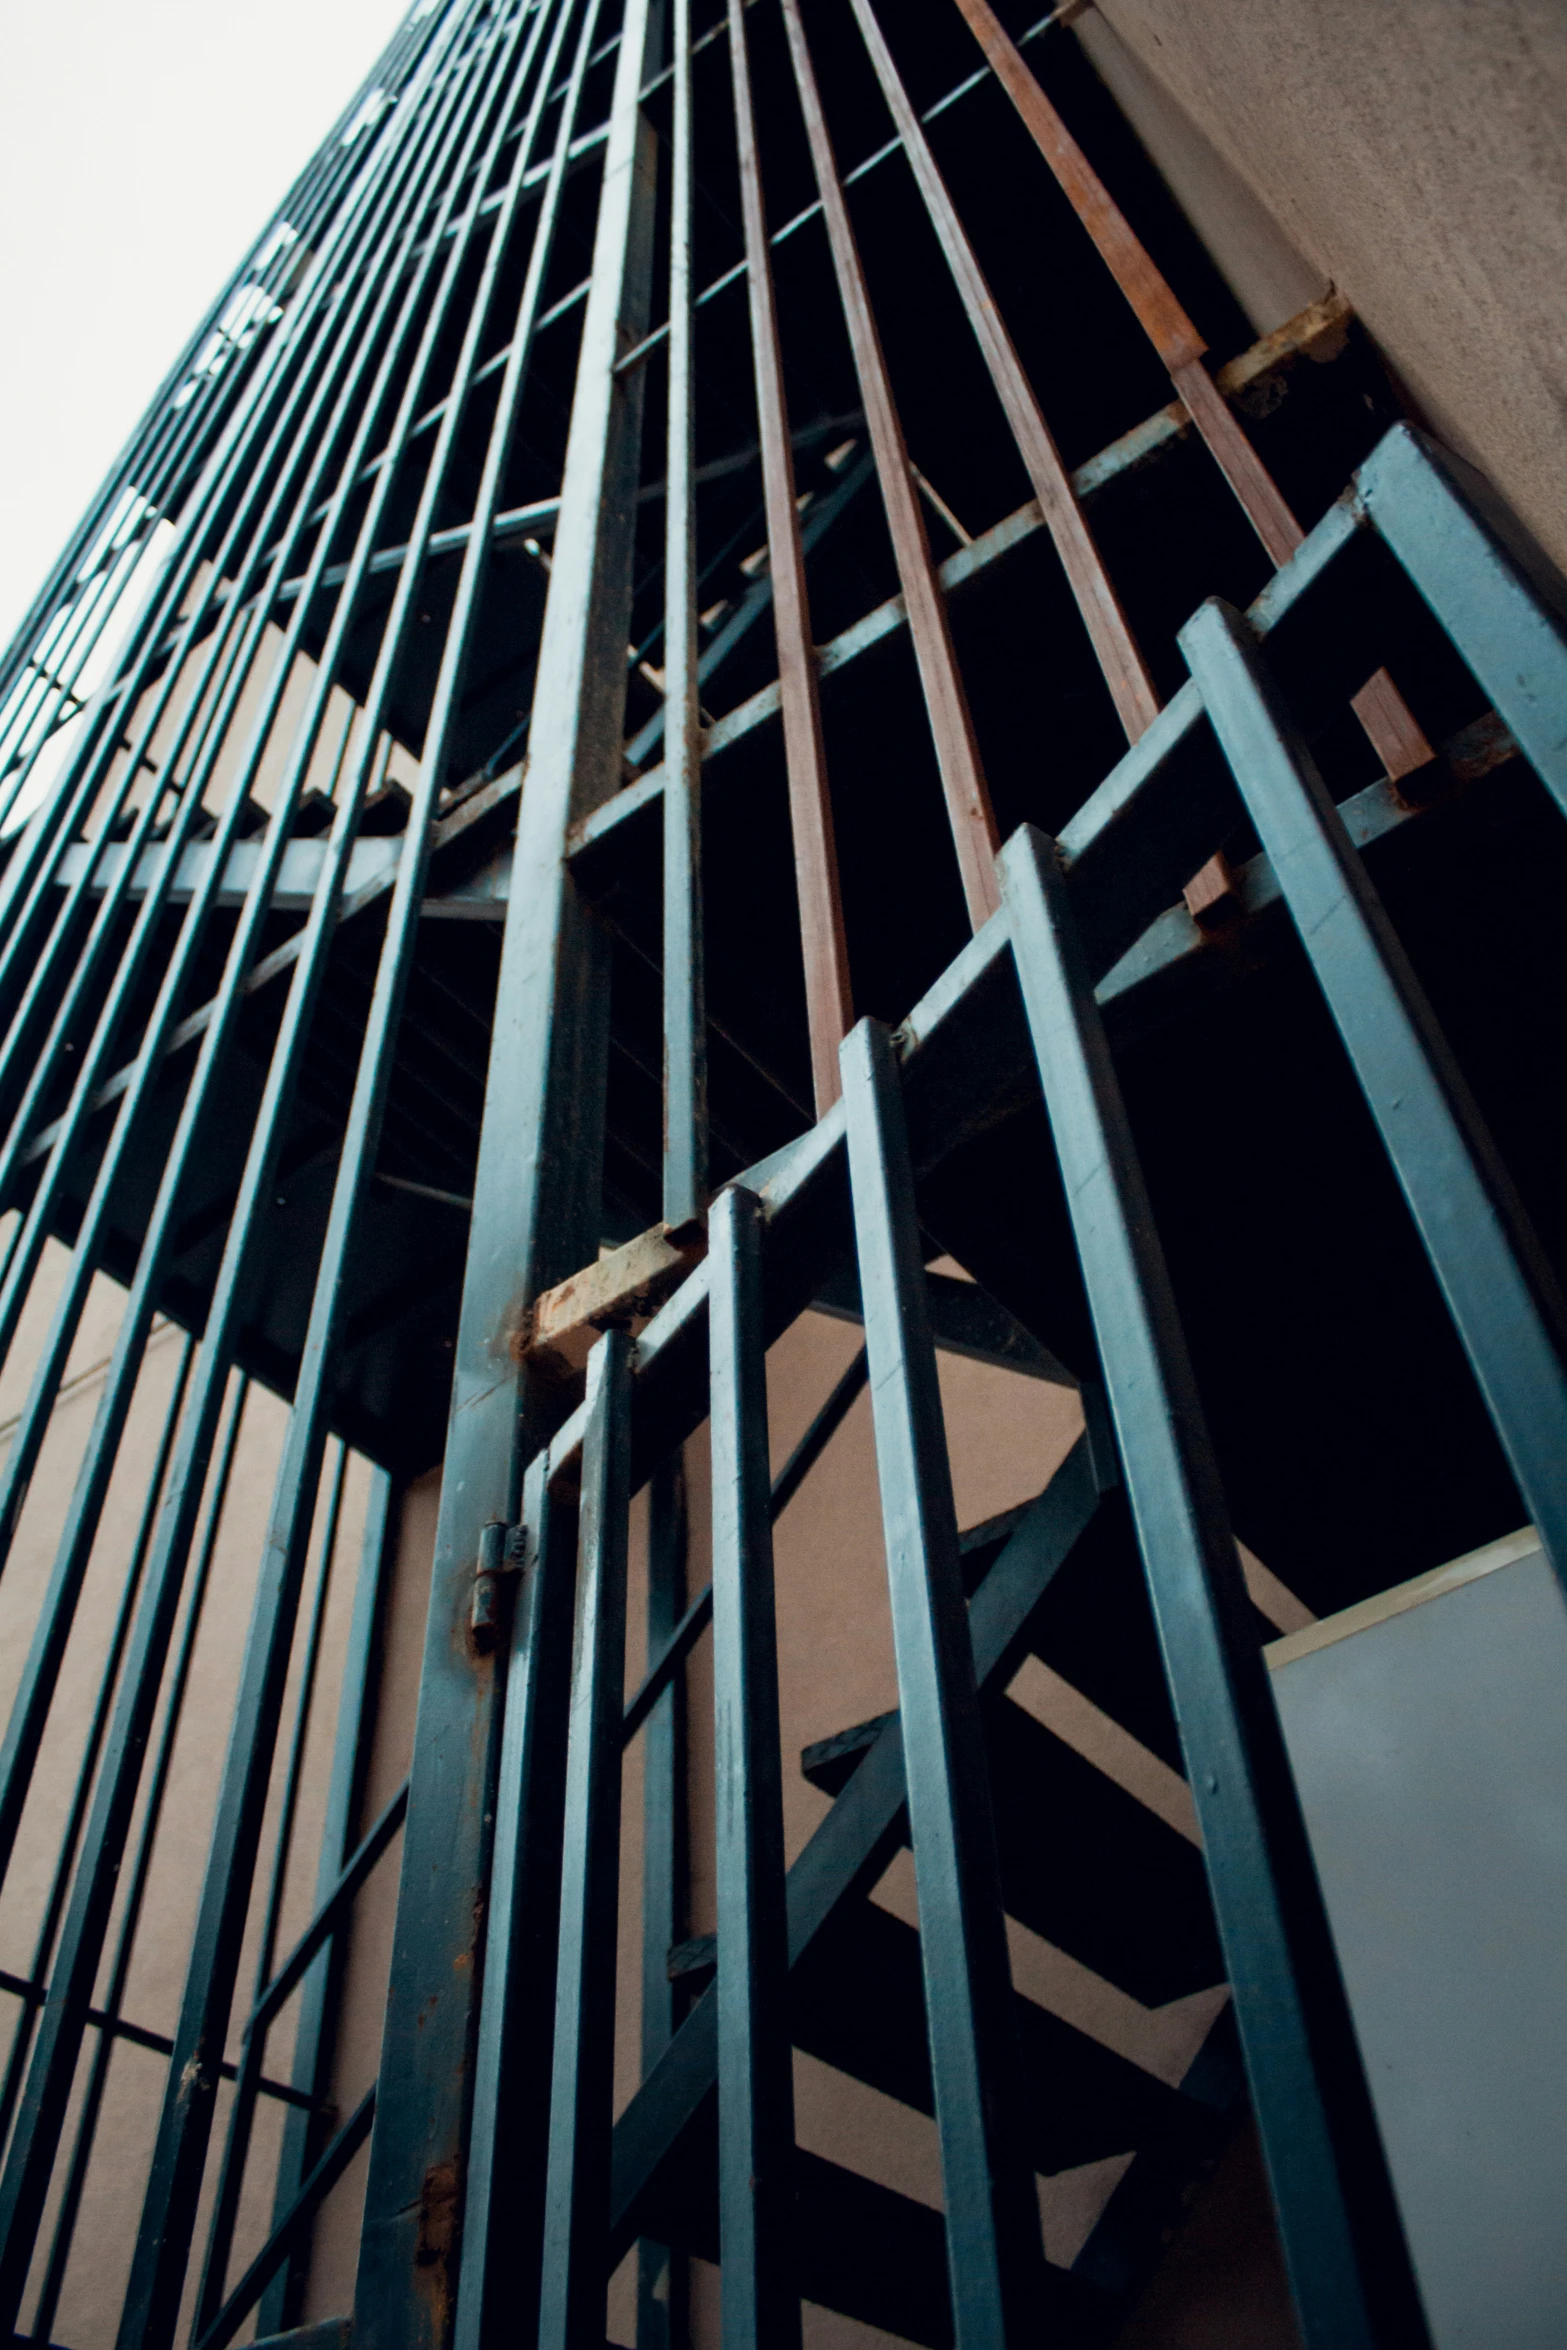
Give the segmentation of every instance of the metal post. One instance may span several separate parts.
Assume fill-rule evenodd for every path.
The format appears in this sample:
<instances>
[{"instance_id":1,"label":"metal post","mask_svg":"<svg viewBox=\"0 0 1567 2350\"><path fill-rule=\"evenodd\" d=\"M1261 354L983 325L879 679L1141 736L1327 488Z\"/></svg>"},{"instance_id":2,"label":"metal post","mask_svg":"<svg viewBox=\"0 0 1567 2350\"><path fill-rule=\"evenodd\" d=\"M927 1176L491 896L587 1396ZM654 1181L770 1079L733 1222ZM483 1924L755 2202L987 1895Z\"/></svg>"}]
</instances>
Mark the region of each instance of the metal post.
<instances>
[{"instance_id":1,"label":"metal post","mask_svg":"<svg viewBox=\"0 0 1567 2350\"><path fill-rule=\"evenodd\" d=\"M517 1519L523 1462L536 1450L550 1407L526 1367L526 1314L535 1296L591 1259L597 1247L608 992L604 939L577 896L563 861L568 826L620 783L631 561L641 434L642 371L616 375L617 361L645 332L650 282L655 149L638 104L659 30L651 0L630 0L623 22L603 168L593 270L585 313L494 1018L489 1085L474 1194L386 2022L355 2302L356 2339L376 2350L438 2350L451 2329L489 1840L488 1821L499 1725L494 1660L472 1654L465 1634L483 1526Z\"/></svg>"},{"instance_id":2,"label":"metal post","mask_svg":"<svg viewBox=\"0 0 1567 2350\"><path fill-rule=\"evenodd\" d=\"M711 1387L715 1825L717 1925L718 2148L724 2350L788 2350L800 2341L799 2299L792 2277L794 2130L778 1689L762 1286L760 1201L748 1191L727 1189L714 1205L710 1245L709 1332Z\"/></svg>"},{"instance_id":3,"label":"metal post","mask_svg":"<svg viewBox=\"0 0 1567 2350\"><path fill-rule=\"evenodd\" d=\"M880 1026L862 1021L844 1045L844 1088L856 1245L863 1305L917 1894L927 2023L945 2194L949 2282L957 2350L997 2350L1034 2339L1039 2321L1042 2251L1036 2190L1009 2104L1011 1980L976 1680L902 1100L889 1038Z\"/></svg>"},{"instance_id":4,"label":"metal post","mask_svg":"<svg viewBox=\"0 0 1567 2350\"><path fill-rule=\"evenodd\" d=\"M1104 1382L1180 1732L1295 2305L1308 2350L1364 2350L1426 2338L1310 1855L1196 1387L1094 992L1050 842L1026 827L1010 841L1001 859L1017 972L1103 1366Z\"/></svg>"},{"instance_id":5,"label":"metal post","mask_svg":"<svg viewBox=\"0 0 1567 2350\"><path fill-rule=\"evenodd\" d=\"M630 1341L612 1328L589 1358L588 1425L583 1451L578 1585L567 1750L557 1984L538 2350L601 2350L604 2335L618 1917L627 1546L630 1491Z\"/></svg>"}]
</instances>

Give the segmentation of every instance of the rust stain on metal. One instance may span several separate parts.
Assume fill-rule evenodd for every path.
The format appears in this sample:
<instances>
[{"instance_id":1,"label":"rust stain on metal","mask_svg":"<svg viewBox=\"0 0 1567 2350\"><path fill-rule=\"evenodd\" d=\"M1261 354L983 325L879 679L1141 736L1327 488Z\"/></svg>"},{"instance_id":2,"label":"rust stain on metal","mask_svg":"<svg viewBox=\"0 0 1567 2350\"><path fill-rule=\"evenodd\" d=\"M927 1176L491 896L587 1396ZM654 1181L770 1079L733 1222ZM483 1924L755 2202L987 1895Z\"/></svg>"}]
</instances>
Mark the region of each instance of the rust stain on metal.
<instances>
[{"instance_id":1,"label":"rust stain on metal","mask_svg":"<svg viewBox=\"0 0 1567 2350\"><path fill-rule=\"evenodd\" d=\"M453 2160L432 2165L423 2176L419 2206L419 2223L415 2254L415 2286L428 2309L433 2339L442 2341L447 2336L452 2300L451 2264L457 2241L459 2208L458 2168Z\"/></svg>"}]
</instances>

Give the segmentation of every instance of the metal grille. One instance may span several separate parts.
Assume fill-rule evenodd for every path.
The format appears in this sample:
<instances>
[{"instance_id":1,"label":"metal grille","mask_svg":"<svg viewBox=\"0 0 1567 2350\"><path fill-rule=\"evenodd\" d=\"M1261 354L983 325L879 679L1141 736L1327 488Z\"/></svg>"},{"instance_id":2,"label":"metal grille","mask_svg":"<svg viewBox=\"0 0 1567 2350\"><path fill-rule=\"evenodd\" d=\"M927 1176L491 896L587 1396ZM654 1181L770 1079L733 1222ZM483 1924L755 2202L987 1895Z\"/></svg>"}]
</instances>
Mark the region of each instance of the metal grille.
<instances>
[{"instance_id":1,"label":"metal grille","mask_svg":"<svg viewBox=\"0 0 1567 2350\"><path fill-rule=\"evenodd\" d=\"M1290 954L1397 1179L1382 1229L1417 1235L1459 1344L1440 1376L1500 1448L1476 1470L1475 1510L1520 1504L1563 1561L1567 1384L1532 1126L1521 1196L1367 866L1503 770L1550 858L1567 790L1567 657L1559 614L1475 482L1405 424L1332 303L1215 372L1191 310L1234 315L1048 19L1009 31L983 0L877 17L869 0L669 0L451 0L417 9L186 351L41 594L0 675L3 1345L19 1377L0 1510L13 1575L49 1491L69 1497L13 1623L19 1667L0 1769L0 1866L31 1956L9 1973L0 2253L4 2322L52 2339L117 2047L161 2060L119 2350L298 2327L318 2214L368 2144L351 2326L367 2346L601 2345L609 2274L638 2246L638 2343L679 2350L692 2255L719 2263L724 2343L798 2341L802 2298L929 2344L1109 2340L1244 2100L1256 2118L1303 2340L1324 2346L1419 2341L1424 2329L1323 1914L1188 1345L1191 1235L1171 1277L1140 1149L1117 1069L1138 1020ZM1201 1839L1231 2012L1164 2102L1032 2020L1011 1982L1007 1923L1051 1864L1019 1825L1001 1699L1045 1608L1116 1525L1141 1567ZM869 1386L899 1705L815 1761L833 1806L786 1868L771 1528ZM1081 1387L1086 1433L1036 1501L1001 1526L959 1529L937 1377L939 1345ZM935 2118L945 2210L876 2200L796 2144L789 2050L816 2035ZM171 2032L132 2013L171 1780L211 1624L249 1622L204 1753L215 1789ZM439 1460L443 1474L410 1776L376 1792L377 1676L400 1491ZM401 1849L379 2077L346 2115L330 2106L355 1901ZM767 1351L812 1304L838 1299L866 1340L775 1477L767 1446ZM1114 2099L1134 2165L1074 2262L1046 2260L1034 2182ZM642 1740L641 2087L613 2111L623 1755ZM688 1935L686 1665L711 1634L716 1935ZM914 1854L919 1934L875 1940L861 1897L903 1843ZM648 1675L625 1697L631 1501L647 1487ZM707 1426L712 1580L688 1590L690 1439ZM258 1397L276 1429L264 1523L229 1488ZM88 1335L108 1329L89 1432L62 1435ZM946 1237L995 1295L930 1276Z\"/></svg>"}]
</instances>

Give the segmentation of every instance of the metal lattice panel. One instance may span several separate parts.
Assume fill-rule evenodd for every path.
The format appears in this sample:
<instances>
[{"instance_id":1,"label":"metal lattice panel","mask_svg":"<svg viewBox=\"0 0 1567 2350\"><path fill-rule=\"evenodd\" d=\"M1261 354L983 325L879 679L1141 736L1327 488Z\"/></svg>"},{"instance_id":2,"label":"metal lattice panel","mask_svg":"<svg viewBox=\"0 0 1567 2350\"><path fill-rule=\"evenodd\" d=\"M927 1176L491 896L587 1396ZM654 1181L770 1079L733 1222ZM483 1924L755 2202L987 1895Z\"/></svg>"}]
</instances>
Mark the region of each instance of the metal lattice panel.
<instances>
[{"instance_id":1,"label":"metal lattice panel","mask_svg":"<svg viewBox=\"0 0 1567 2350\"><path fill-rule=\"evenodd\" d=\"M1340 303L1256 343L1057 21L1003 23L983 0L878 14L869 1L425 0L196 334L42 592L0 674L1 1341L17 1391L0 1482L16 1664L0 1777L10 2047L1 2091L0 2296L12 2329L47 2343L68 2292L116 2050L157 2058L139 2221L114 2290L119 2350L210 2349L303 2325L319 2217L363 2170L354 2307L319 2330L387 2350L602 2345L607 2280L636 2247L638 2345L682 2350L693 2259L718 2262L723 2342L797 2342L802 2300L931 2345L1110 2340L1249 2103L1304 2341L1418 2342L1424 2331L1228 1511L1328 1607L1365 1594L1394 1525L1417 1562L1526 1514L1560 1563L1567 1442L1554 1121L1531 1069L1563 1029L1555 972L1469 875L1503 872L1550 905L1563 860L1567 654L1559 608L1478 483L1405 423ZM773 1530L869 1389L898 1706L805 1752L828 1809L786 1866ZM937 1350L1078 1394L1084 1430L1033 1502L960 1529ZM1019 1920L1150 2008L1229 1981L1195 2060L1165 2082L1025 1996L1008 1951ZM934 2124L941 2210L797 2144L792 2048ZM1190 1793L1185 1843L1043 1738L1009 1693L1025 1656L1060 1670ZM442 1470L411 1768L377 1780L401 1494ZM358 1902L400 1860L378 2077L345 2113L333 2105ZM774 1474L767 1353L812 1308L863 1322L864 1340ZM189 1754L210 1783L167 2032L133 2015ZM711 1634L714 1932L691 1932L691 1660ZM1072 2259L1041 2238L1036 2180L1123 2159ZM645 1490L646 1677L626 1696L633 1499ZM641 1854L641 1941L629 1994L620 1871L627 1833ZM615 2032L629 1996L641 2027L639 2084L615 2113ZM866 1896L910 1846L918 1926ZM233 1480L266 1413L266 1501ZM1342 1435L1363 1394L1386 1419L1375 1445ZM91 1336L92 1425L66 1427ZM636 1740L642 1817L621 1819Z\"/></svg>"}]
</instances>

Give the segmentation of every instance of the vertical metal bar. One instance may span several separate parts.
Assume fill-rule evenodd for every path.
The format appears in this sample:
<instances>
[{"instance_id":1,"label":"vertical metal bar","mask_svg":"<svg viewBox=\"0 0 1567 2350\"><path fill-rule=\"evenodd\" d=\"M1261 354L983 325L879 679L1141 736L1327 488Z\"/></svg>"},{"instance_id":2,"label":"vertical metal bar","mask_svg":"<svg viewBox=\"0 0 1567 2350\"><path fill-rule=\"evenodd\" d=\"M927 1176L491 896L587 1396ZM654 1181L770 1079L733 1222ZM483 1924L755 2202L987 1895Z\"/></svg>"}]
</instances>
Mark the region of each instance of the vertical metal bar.
<instances>
[{"instance_id":1,"label":"vertical metal bar","mask_svg":"<svg viewBox=\"0 0 1567 2350\"><path fill-rule=\"evenodd\" d=\"M760 1201L750 1192L728 1188L715 1203L711 1225L709 1307L711 1378L712 1538L719 2197L724 2350L788 2350L800 2341L799 2299L792 2280L794 2132L776 1629L770 1503Z\"/></svg>"},{"instance_id":2,"label":"vertical metal bar","mask_svg":"<svg viewBox=\"0 0 1567 2350\"><path fill-rule=\"evenodd\" d=\"M531 2338L542 2256L542 2185L547 2154L564 1780L576 1567L577 1512L549 1490L547 1450L539 1452L525 1474L520 1526L521 1570L506 1667L505 1712L495 1795L494 1859L487 1900L482 1983L453 2350L490 2350L498 2343Z\"/></svg>"},{"instance_id":3,"label":"vertical metal bar","mask_svg":"<svg viewBox=\"0 0 1567 2350\"><path fill-rule=\"evenodd\" d=\"M1000 903L993 864L999 836L922 513L796 0L782 0L783 16L836 278L880 485L971 923L976 931Z\"/></svg>"},{"instance_id":4,"label":"vertical metal bar","mask_svg":"<svg viewBox=\"0 0 1567 2350\"><path fill-rule=\"evenodd\" d=\"M567 828L621 782L626 652L641 434L642 370L617 375L616 363L645 333L651 280L655 150L639 101L660 32L651 0L628 0L622 28L532 719L528 784L520 807L454 1369L454 1382L355 2307L359 2350L439 2350L449 2336L470 2082L490 1799L498 1727L494 1661L470 1654L464 1633L483 1526L516 1519L523 1462L536 1450L549 1404L538 1392L518 1343L533 1298L590 1260L598 1245L608 990L604 941L564 867Z\"/></svg>"},{"instance_id":5,"label":"vertical metal bar","mask_svg":"<svg viewBox=\"0 0 1567 2350\"><path fill-rule=\"evenodd\" d=\"M119 1597L111 1638L99 1678L98 1692L76 1776L75 1789L56 1851L53 1873L28 1972L32 1982L41 1984L46 1978L96 1769L110 1718L117 1679L152 1538L194 1358L194 1341L186 1336ZM0 2142L8 2132L38 2009L30 2002L20 2015L0 2088Z\"/></svg>"},{"instance_id":6,"label":"vertical metal bar","mask_svg":"<svg viewBox=\"0 0 1567 2350\"><path fill-rule=\"evenodd\" d=\"M986 0L956 0L979 45L1165 365L1193 422L1276 568L1286 562L1303 541L1301 526L1210 376L1205 361L1206 344L1061 119ZM1378 671L1352 699L1352 706L1393 781L1430 762L1434 752L1385 669Z\"/></svg>"},{"instance_id":7,"label":"vertical metal bar","mask_svg":"<svg viewBox=\"0 0 1567 2350\"><path fill-rule=\"evenodd\" d=\"M628 1511L630 1494L630 1340L611 1328L589 1358L588 1423L583 1449L578 1583L567 1751L559 1942L538 2350L602 2350L604 2336L618 1912Z\"/></svg>"},{"instance_id":8,"label":"vertical metal bar","mask_svg":"<svg viewBox=\"0 0 1567 2350\"><path fill-rule=\"evenodd\" d=\"M352 1615L345 1645L337 1717L316 1880L317 1906L330 1894L354 1846L377 1711L384 1588L399 1526L399 1494L388 1471L372 1468ZM328 2095L347 1938L336 1933L302 1984L292 2063L292 2085L319 2107ZM314 2116L291 2108L285 2113L274 2196L273 2225L283 2221L326 2138ZM301 2322L308 2263L303 2250L295 2252L263 2297L258 2318L258 2337L274 2333Z\"/></svg>"},{"instance_id":9,"label":"vertical metal bar","mask_svg":"<svg viewBox=\"0 0 1567 2350\"><path fill-rule=\"evenodd\" d=\"M663 1221L674 1231L695 1222L705 1210L707 1178L706 1041L701 863L701 734L698 689L696 515L695 511L692 238L693 143L690 0L672 0L672 105L664 654L663 953L665 1087Z\"/></svg>"},{"instance_id":10,"label":"vertical metal bar","mask_svg":"<svg viewBox=\"0 0 1567 2350\"><path fill-rule=\"evenodd\" d=\"M0 2321L14 2323L68 2098L188 1555L188 1546L220 1402L256 1202L265 1190L293 1053L281 1042L272 1064L212 1305L174 1472L135 1629L105 1770L101 1773L51 1992L0 2188ZM231 942L225 980L230 1018L209 1027L163 1177L62 1544L62 1561L84 1563L111 1466L104 1434L122 1424L190 1144L247 965L247 922L243 915ZM136 2339L145 2320L171 2321L169 2286L182 2232L152 2229L141 2235L123 2324ZM253 926L264 915L287 829L288 799L275 810L246 911ZM302 958L289 1001L295 1051L304 1011ZM448 97L458 127L463 83L454 81ZM183 2173L173 2184L190 2208L191 2182ZM318 710L331 677L330 661L317 684ZM346 624L347 585L337 618ZM374 493L365 522L373 529Z\"/></svg>"},{"instance_id":11,"label":"vertical metal bar","mask_svg":"<svg viewBox=\"0 0 1567 2350\"><path fill-rule=\"evenodd\" d=\"M1241 616L1211 601L1186 626L1179 638L1216 734L1280 886L1416 1224L1531 1518L1559 1575L1567 1584L1567 1315L1560 1289L1521 1199L1340 814Z\"/></svg>"},{"instance_id":12,"label":"vertical metal bar","mask_svg":"<svg viewBox=\"0 0 1567 2350\"><path fill-rule=\"evenodd\" d=\"M1312 2350L1356 2350L1425 2338L1311 1858L1189 1359L1089 973L1048 840L1023 827L1001 858L1017 972L1098 1343L1105 1385L1204 1845L1205 1860L1302 2337Z\"/></svg>"},{"instance_id":13,"label":"vertical metal bar","mask_svg":"<svg viewBox=\"0 0 1567 2350\"><path fill-rule=\"evenodd\" d=\"M645 2079L671 2041L680 2019L678 1991L669 1974L669 1952L687 1936L689 1883L686 1700L683 1672L676 1668L646 1714L643 1741L643 1849L641 2071ZM647 1656L650 1668L662 1657L686 1615L689 1523L683 1452L677 1451L655 1469L649 1486L647 1628ZM683 2254L643 2239L638 2252L637 2350L684 2350L688 2323L688 2272Z\"/></svg>"},{"instance_id":14,"label":"vertical metal bar","mask_svg":"<svg viewBox=\"0 0 1567 2350\"><path fill-rule=\"evenodd\" d=\"M780 710L790 802L815 1107L819 1116L839 1097L838 1047L852 1020L852 997L792 457L742 0L727 0L727 20L746 256L749 317L762 463L774 629L779 666Z\"/></svg>"},{"instance_id":15,"label":"vertical metal bar","mask_svg":"<svg viewBox=\"0 0 1567 2350\"><path fill-rule=\"evenodd\" d=\"M934 158L926 132L904 86L869 0L850 1L928 214L985 361L1128 739L1135 742L1157 714L1159 703L1154 686L1052 436Z\"/></svg>"},{"instance_id":16,"label":"vertical metal bar","mask_svg":"<svg viewBox=\"0 0 1567 2350\"><path fill-rule=\"evenodd\" d=\"M328 1496L314 1603L307 1625L268 1889L257 1954L253 2008L271 1984L305 1749L309 1728L347 1465L347 1447L339 1440ZM266 2034L257 2032L247 2047L233 2101L208 2238L208 2248L193 2324L196 2335L203 2335L221 2306L248 2156ZM252 1767L270 1778L271 1749L269 1744L253 1752Z\"/></svg>"},{"instance_id":17,"label":"vertical metal bar","mask_svg":"<svg viewBox=\"0 0 1567 2350\"><path fill-rule=\"evenodd\" d=\"M946 2202L946 2241L957 2350L1019 2345L1036 2338L1043 2280L1038 2197L1012 2114L1011 1987L988 1773L961 1573L958 1537L901 1092L887 1032L867 1020L844 1043L844 1094L855 1235L862 1297L919 1915L926 2015Z\"/></svg>"},{"instance_id":18,"label":"vertical metal bar","mask_svg":"<svg viewBox=\"0 0 1567 2350\"><path fill-rule=\"evenodd\" d=\"M226 1423L218 1447L187 1606L185 1623L173 1670L117 1936L103 2008L107 2018L118 2018L122 2007L207 1591L250 1384L242 1377L232 1383ZM105 2027L94 2052L34 2321L34 2335L48 2339L66 2274L114 2045L112 2033Z\"/></svg>"},{"instance_id":19,"label":"vertical metal bar","mask_svg":"<svg viewBox=\"0 0 1567 2350\"><path fill-rule=\"evenodd\" d=\"M426 834L434 799L435 769L426 757L398 875L337 1176L272 1508L175 2041L175 2050L120 2330L119 2350L163 2343L176 2322L217 2086L217 2068L237 1969L306 1552L348 1241L379 1122ZM359 749L338 809L247 1156L235 1218L208 1318L202 1373L212 1378L233 1340L234 1318L256 1203L269 1185L293 1068L311 1017L390 679L410 614L427 538L488 306L475 301L440 435L422 486L414 531L385 628L359 731ZM477 207L454 236L404 389L386 460L370 497L327 647L336 654L423 390L423 379L458 284ZM543 18L518 17L491 64L498 94L475 111L463 148L462 165L479 161L486 180L533 69ZM220 2202L200 2314L210 2319L225 2263L220 2235L231 2206ZM318 704L335 662L325 657L314 688ZM487 290L499 268L498 239L492 235ZM461 174L457 174L444 209L450 212ZM513 179L518 186L525 161L520 150Z\"/></svg>"}]
</instances>

